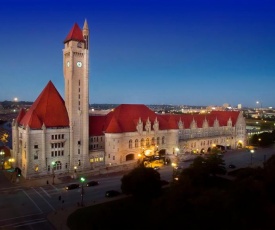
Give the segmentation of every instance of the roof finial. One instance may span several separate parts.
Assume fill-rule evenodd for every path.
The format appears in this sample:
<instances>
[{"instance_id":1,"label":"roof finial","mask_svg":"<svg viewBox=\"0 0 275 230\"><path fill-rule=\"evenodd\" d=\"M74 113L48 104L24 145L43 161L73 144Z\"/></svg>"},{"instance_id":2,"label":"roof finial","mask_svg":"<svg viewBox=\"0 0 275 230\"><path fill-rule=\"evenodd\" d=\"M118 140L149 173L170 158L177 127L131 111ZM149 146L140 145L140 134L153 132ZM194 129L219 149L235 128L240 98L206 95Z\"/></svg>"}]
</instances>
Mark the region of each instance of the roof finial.
<instances>
[{"instance_id":1,"label":"roof finial","mask_svg":"<svg viewBox=\"0 0 275 230\"><path fill-rule=\"evenodd\" d=\"M87 29L85 30L89 30L88 26L87 19L85 19L83 29L83 30Z\"/></svg>"}]
</instances>

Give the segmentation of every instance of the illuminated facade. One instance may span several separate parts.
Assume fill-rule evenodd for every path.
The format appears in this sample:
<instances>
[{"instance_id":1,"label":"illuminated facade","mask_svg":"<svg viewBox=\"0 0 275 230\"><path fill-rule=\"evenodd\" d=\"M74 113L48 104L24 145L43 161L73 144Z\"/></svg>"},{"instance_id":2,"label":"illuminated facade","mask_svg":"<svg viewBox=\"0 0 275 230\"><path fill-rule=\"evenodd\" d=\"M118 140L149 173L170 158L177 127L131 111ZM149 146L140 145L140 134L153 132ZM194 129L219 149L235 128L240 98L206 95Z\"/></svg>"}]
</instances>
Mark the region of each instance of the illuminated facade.
<instances>
[{"instance_id":1,"label":"illuminated facade","mask_svg":"<svg viewBox=\"0 0 275 230\"><path fill-rule=\"evenodd\" d=\"M124 165L130 163L136 163L142 157L156 154L167 155L182 155L190 153L207 153L215 144L233 149L245 145L246 137L245 119L240 111L215 111L205 114L187 115L157 114L144 105L140 104L122 104L106 115L89 115L89 30L86 20L82 30L75 24L64 41L63 58L63 64L65 95L64 100L60 95L51 80L46 86L28 111L21 110L17 118L13 121L12 132L13 157L15 161L15 165L22 170L22 175L27 178L39 175L55 174L79 171L92 170L103 166Z\"/></svg>"}]
</instances>

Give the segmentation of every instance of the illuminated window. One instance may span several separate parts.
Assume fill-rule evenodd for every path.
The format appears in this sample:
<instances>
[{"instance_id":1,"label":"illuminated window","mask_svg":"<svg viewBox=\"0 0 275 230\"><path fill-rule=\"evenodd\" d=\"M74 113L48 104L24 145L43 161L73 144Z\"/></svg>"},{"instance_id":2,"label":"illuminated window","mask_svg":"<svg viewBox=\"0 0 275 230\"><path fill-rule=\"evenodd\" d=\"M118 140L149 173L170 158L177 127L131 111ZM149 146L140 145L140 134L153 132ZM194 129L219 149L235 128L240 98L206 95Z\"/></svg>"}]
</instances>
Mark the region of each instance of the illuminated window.
<instances>
[{"instance_id":1,"label":"illuminated window","mask_svg":"<svg viewBox=\"0 0 275 230\"><path fill-rule=\"evenodd\" d=\"M141 147L144 147L144 139L142 137L141 142Z\"/></svg>"},{"instance_id":2,"label":"illuminated window","mask_svg":"<svg viewBox=\"0 0 275 230\"><path fill-rule=\"evenodd\" d=\"M146 147L149 147L150 146L149 139L148 137L146 140Z\"/></svg>"}]
</instances>

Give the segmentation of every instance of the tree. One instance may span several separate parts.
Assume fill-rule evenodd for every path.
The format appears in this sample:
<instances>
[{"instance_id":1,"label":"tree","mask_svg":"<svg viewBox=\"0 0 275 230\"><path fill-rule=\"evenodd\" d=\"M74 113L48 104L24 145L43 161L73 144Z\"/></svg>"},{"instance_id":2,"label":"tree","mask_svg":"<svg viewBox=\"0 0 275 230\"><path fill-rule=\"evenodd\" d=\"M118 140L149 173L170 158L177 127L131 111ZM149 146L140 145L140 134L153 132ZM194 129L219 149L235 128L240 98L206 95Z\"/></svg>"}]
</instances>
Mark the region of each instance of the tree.
<instances>
[{"instance_id":1,"label":"tree","mask_svg":"<svg viewBox=\"0 0 275 230\"><path fill-rule=\"evenodd\" d=\"M227 172L225 167L224 166L225 164L223 158L217 154L211 154L207 156L206 161L206 165L208 173L214 175L212 176L216 176L216 174L220 174L224 175Z\"/></svg>"},{"instance_id":2,"label":"tree","mask_svg":"<svg viewBox=\"0 0 275 230\"><path fill-rule=\"evenodd\" d=\"M259 139L258 137L258 142L260 146L267 146L273 143L273 134L268 132L264 132L258 135Z\"/></svg>"},{"instance_id":3,"label":"tree","mask_svg":"<svg viewBox=\"0 0 275 230\"><path fill-rule=\"evenodd\" d=\"M264 171L265 175L264 177L266 188L267 193L270 199L275 203L275 199L274 195L275 191L275 155L272 155L264 164Z\"/></svg>"},{"instance_id":4,"label":"tree","mask_svg":"<svg viewBox=\"0 0 275 230\"><path fill-rule=\"evenodd\" d=\"M147 168L143 166L139 166L127 174L122 177L121 182L122 182L121 187L122 192L126 194L130 194L134 196L136 198L140 200L147 201L149 201L159 196L161 192L161 184L160 175L157 171L152 168Z\"/></svg>"}]
</instances>

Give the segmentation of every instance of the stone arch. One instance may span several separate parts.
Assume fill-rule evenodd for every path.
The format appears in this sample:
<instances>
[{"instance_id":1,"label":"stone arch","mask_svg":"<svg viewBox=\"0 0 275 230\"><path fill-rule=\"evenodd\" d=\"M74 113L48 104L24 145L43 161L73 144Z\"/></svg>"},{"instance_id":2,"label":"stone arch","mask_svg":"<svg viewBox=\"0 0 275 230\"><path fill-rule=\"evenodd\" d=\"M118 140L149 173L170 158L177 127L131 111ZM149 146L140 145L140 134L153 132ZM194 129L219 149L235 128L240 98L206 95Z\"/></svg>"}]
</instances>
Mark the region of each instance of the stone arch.
<instances>
[{"instance_id":1,"label":"stone arch","mask_svg":"<svg viewBox=\"0 0 275 230\"><path fill-rule=\"evenodd\" d=\"M127 154L126 157L126 161L129 161L134 160L134 154Z\"/></svg>"},{"instance_id":2,"label":"stone arch","mask_svg":"<svg viewBox=\"0 0 275 230\"><path fill-rule=\"evenodd\" d=\"M162 149L158 151L159 155L159 156L163 156L166 155L166 149Z\"/></svg>"}]
</instances>

